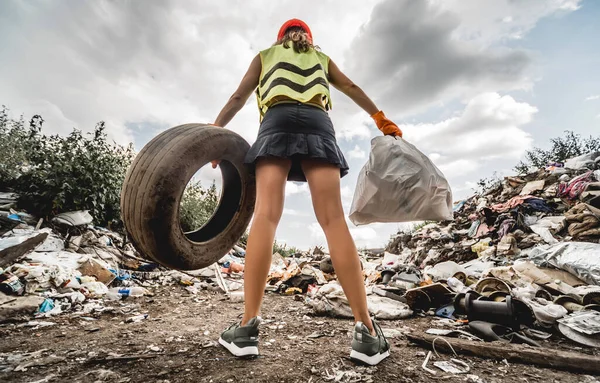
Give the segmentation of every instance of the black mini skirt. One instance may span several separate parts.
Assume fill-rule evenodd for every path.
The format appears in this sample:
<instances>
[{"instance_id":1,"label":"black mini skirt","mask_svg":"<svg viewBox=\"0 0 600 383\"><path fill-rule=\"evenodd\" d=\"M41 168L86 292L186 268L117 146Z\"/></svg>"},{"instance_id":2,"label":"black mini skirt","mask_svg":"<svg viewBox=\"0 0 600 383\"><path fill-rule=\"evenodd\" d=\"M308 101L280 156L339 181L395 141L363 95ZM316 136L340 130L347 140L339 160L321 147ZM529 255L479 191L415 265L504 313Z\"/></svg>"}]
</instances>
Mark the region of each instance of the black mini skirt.
<instances>
[{"instance_id":1,"label":"black mini skirt","mask_svg":"<svg viewBox=\"0 0 600 383\"><path fill-rule=\"evenodd\" d=\"M257 160L261 158L270 157L288 158L293 162L287 179L290 181L307 182L301 167L301 160L306 159L315 159L334 164L340 168L340 178L348 173L349 168L345 158L337 144L334 128L328 113L318 107L298 102L276 104L267 110L260 126L257 138L245 157L245 162L250 172L254 174Z\"/></svg>"}]
</instances>

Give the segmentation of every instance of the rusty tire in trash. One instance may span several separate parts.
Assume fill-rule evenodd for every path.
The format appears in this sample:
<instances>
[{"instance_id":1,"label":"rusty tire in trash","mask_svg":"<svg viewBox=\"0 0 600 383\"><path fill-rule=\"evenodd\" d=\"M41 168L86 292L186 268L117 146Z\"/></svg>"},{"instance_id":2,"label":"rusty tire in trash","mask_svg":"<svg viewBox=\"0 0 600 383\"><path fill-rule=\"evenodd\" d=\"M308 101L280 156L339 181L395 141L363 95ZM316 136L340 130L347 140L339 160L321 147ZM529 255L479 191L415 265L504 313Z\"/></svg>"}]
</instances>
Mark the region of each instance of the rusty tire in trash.
<instances>
[{"instance_id":1,"label":"rusty tire in trash","mask_svg":"<svg viewBox=\"0 0 600 383\"><path fill-rule=\"evenodd\" d=\"M255 182L245 168L243 160L250 146L241 136L227 129L203 124L186 124L171 128L151 140L139 153L128 170L121 193L121 212L126 231L132 243L143 256L171 268L186 270L199 269L211 265L228 252L244 233L253 214L255 201ZM213 160L222 160L219 166L223 180L221 197L215 213L203 227L192 232L184 233L180 225L179 208L184 189L194 174L203 166Z\"/></svg>"}]
</instances>

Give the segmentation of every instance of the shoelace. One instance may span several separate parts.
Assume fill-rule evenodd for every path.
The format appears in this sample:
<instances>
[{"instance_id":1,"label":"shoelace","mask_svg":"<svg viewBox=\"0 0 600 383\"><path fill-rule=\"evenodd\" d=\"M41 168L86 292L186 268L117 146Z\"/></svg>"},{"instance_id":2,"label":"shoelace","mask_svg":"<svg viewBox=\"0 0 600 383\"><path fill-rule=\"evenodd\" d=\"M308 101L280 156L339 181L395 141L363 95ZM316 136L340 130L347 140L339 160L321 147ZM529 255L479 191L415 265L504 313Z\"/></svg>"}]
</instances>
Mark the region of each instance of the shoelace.
<instances>
[{"instance_id":1,"label":"shoelace","mask_svg":"<svg viewBox=\"0 0 600 383\"><path fill-rule=\"evenodd\" d=\"M372 320L373 326L377 335L378 335L379 350L383 349L382 348L382 346L384 346L388 344L387 340L380 327L374 320ZM382 344L382 339L383 341L383 345Z\"/></svg>"}]
</instances>

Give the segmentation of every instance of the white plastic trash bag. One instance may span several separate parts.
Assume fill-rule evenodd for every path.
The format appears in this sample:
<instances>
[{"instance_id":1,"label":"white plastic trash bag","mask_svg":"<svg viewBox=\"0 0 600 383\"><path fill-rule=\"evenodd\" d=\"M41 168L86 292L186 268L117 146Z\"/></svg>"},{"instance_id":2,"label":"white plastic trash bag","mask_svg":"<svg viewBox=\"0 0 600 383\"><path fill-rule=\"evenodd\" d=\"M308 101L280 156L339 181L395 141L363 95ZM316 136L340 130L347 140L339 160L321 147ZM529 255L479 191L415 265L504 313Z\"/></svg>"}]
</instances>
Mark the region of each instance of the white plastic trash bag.
<instances>
[{"instance_id":1,"label":"white plastic trash bag","mask_svg":"<svg viewBox=\"0 0 600 383\"><path fill-rule=\"evenodd\" d=\"M389 136L383 136L372 139L370 156L359 175L350 211L349 219L356 225L362 225L377 222L403 222L431 220L435 221L452 220L452 194L450 186L441 171L422 153L415 147L403 139Z\"/></svg>"}]
</instances>

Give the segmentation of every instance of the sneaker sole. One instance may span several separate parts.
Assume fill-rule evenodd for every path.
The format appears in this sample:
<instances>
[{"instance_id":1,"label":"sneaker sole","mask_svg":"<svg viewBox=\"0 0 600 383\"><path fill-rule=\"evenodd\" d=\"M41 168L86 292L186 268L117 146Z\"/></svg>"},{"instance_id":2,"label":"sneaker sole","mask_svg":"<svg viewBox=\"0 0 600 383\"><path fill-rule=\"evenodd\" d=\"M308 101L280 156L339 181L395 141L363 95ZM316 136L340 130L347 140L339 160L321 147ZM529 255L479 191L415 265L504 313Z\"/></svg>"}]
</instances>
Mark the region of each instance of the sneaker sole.
<instances>
[{"instance_id":1,"label":"sneaker sole","mask_svg":"<svg viewBox=\"0 0 600 383\"><path fill-rule=\"evenodd\" d=\"M254 356L258 355L258 346L250 346L241 348L232 343L227 342L223 338L219 338L219 343L224 347L232 354L239 357L248 356Z\"/></svg>"},{"instance_id":2,"label":"sneaker sole","mask_svg":"<svg viewBox=\"0 0 600 383\"><path fill-rule=\"evenodd\" d=\"M357 361L370 365L376 365L389 356L389 350L384 352L385 353L377 354L371 356L352 350L350 356L351 359Z\"/></svg>"}]
</instances>

